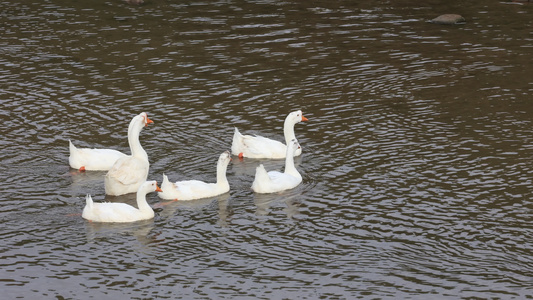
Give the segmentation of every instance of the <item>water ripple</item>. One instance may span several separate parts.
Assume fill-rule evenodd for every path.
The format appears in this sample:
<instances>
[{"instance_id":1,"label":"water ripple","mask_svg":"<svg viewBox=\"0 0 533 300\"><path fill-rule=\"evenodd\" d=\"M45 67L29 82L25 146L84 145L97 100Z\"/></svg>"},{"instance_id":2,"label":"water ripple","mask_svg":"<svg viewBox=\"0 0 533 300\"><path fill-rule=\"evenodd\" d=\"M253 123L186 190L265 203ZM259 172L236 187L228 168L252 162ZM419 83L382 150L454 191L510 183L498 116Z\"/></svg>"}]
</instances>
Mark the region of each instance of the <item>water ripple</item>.
<instances>
[{"instance_id":1,"label":"water ripple","mask_svg":"<svg viewBox=\"0 0 533 300\"><path fill-rule=\"evenodd\" d=\"M8 297L119 298L256 298L344 298L367 297L389 298L444 297L526 298L531 292L531 203L531 112L529 73L528 7L493 3L463 7L469 21L463 26L444 27L426 23L433 8L422 5L331 2L309 4L265 1L174 4L150 2L135 7L119 1L96 4L7 3L0 4L4 16L9 23L0 42L0 88L3 123L0 136L2 167L2 240L0 265L10 275L4 286ZM151 163L149 178L160 181L164 172L173 180L196 179L214 182L217 156L230 148L233 128L282 140L282 124L287 112L301 108L310 121L296 126L296 134L305 152L295 160L304 180L296 189L273 195L255 195L250 188L257 165L262 162L269 169L282 170L283 160L233 160L227 171L232 191L222 196L190 202L161 201L154 193L147 197L157 214L154 220L132 224L91 224L80 217L87 193L104 200L103 172L80 173L68 167L68 138L83 147L106 147L128 152L127 125L133 116L145 110L155 123L144 129L140 137ZM134 197L114 199L135 205ZM72 284L65 290L65 278Z\"/></svg>"}]
</instances>

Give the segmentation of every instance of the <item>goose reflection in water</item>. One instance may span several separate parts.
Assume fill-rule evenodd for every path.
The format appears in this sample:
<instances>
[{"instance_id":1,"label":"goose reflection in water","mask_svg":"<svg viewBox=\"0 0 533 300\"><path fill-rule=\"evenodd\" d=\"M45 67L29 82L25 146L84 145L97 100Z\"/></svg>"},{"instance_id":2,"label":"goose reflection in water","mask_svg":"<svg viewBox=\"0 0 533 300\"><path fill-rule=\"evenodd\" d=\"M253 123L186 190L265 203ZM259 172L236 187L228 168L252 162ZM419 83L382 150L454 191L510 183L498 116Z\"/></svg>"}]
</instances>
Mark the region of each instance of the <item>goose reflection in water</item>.
<instances>
[{"instance_id":1,"label":"goose reflection in water","mask_svg":"<svg viewBox=\"0 0 533 300\"><path fill-rule=\"evenodd\" d=\"M270 214L275 208L279 206L283 203L286 207L282 210L287 214L288 219L293 219L301 214L299 207L300 207L300 202L299 200L301 196L299 192L295 194L292 190L288 192L275 194L254 194L254 203L256 206L256 215L261 216L265 216Z\"/></svg>"},{"instance_id":2,"label":"goose reflection in water","mask_svg":"<svg viewBox=\"0 0 533 300\"><path fill-rule=\"evenodd\" d=\"M153 219L151 220L146 220L130 223L108 223L90 222L86 222L86 237L89 242L93 242L102 239L111 239L117 235L130 235L136 238L142 245L146 246L156 241L156 237L150 235L155 226Z\"/></svg>"},{"instance_id":3,"label":"goose reflection in water","mask_svg":"<svg viewBox=\"0 0 533 300\"><path fill-rule=\"evenodd\" d=\"M186 201L163 201L153 205L153 207L157 214L156 218L164 220L166 222L170 221L182 210L195 210L193 211L203 210L207 207L214 207L216 202L218 214L218 222L220 226L225 227L227 226L228 217L231 211L228 207L229 203L230 193L226 193L215 197Z\"/></svg>"}]
</instances>

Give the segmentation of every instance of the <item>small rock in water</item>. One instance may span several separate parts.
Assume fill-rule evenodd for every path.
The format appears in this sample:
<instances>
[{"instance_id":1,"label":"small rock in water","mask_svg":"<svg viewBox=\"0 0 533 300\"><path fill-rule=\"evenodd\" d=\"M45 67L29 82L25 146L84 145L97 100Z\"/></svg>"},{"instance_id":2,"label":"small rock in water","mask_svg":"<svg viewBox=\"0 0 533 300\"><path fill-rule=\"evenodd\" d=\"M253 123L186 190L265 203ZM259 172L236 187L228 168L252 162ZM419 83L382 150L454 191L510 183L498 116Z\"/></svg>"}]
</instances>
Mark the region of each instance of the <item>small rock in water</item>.
<instances>
[{"instance_id":1,"label":"small rock in water","mask_svg":"<svg viewBox=\"0 0 533 300\"><path fill-rule=\"evenodd\" d=\"M465 19L460 15L456 14L446 14L438 16L438 17L431 20L429 22L436 24L452 25L455 24L461 24L465 23Z\"/></svg>"},{"instance_id":2,"label":"small rock in water","mask_svg":"<svg viewBox=\"0 0 533 300\"><path fill-rule=\"evenodd\" d=\"M122 0L126 3L132 5L140 5L144 4L144 0Z\"/></svg>"}]
</instances>

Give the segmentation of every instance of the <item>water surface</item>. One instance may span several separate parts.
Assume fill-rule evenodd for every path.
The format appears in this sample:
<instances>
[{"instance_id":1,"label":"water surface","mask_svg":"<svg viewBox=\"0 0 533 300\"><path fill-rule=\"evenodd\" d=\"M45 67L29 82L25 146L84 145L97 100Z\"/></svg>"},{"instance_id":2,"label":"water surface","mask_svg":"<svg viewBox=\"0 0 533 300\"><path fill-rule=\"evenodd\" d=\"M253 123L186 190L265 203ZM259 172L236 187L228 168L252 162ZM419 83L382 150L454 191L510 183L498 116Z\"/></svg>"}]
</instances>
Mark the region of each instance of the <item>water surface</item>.
<instances>
[{"instance_id":1,"label":"water surface","mask_svg":"<svg viewBox=\"0 0 533 300\"><path fill-rule=\"evenodd\" d=\"M532 216L533 140L532 5L492 1L447 2L389 1L314 1L149 1L138 7L118 1L59 1L1 2L0 7L4 28L0 41L1 162L0 213L2 244L0 248L0 283L8 298L138 299L145 298L253 299L390 298L440 299L479 298L525 299L533 293L533 245ZM96 200L135 202L134 194L116 199L104 196L103 172L80 173L68 167L68 139L81 147L113 148L128 153L127 125L133 116L145 110L155 123L142 130L141 141L151 160L149 179L161 181L163 172L172 180L196 179L214 182L217 155L230 148L233 128L282 140L282 123L288 112L301 108L309 121L295 126L304 154L295 161L305 180L296 189L277 194L256 196L250 189L256 165L263 162L268 170L283 170L283 161L233 159L227 173L232 191L219 197L189 202L165 202L150 194L147 199L157 212L154 220L129 224L95 224L80 217L87 192ZM460 13L468 21L462 26L442 26L425 22L443 13Z\"/></svg>"}]
</instances>

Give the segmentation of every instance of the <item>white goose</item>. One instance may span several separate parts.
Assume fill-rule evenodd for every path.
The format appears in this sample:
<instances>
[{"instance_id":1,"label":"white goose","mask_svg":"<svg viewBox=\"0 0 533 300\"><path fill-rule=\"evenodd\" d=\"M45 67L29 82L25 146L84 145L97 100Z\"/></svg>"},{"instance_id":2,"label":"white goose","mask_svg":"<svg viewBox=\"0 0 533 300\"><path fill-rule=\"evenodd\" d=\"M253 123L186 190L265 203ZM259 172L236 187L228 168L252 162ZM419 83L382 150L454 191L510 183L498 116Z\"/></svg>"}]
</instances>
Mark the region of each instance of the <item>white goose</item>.
<instances>
[{"instance_id":1,"label":"white goose","mask_svg":"<svg viewBox=\"0 0 533 300\"><path fill-rule=\"evenodd\" d=\"M167 176L163 174L163 181L161 186L164 191L158 193L159 197L163 199L188 200L194 200L196 199L213 197L222 194L227 193L230 189L226 174L227 167L231 159L229 151L225 151L220 156L217 163L217 183L207 183L202 181L196 180L180 181L173 183L169 181Z\"/></svg>"},{"instance_id":2,"label":"white goose","mask_svg":"<svg viewBox=\"0 0 533 300\"><path fill-rule=\"evenodd\" d=\"M149 163L147 153L142 147L139 140L139 135L142 129L150 123L154 122L147 118L147 114L144 112L134 118L130 124L128 130L128 138L129 144L132 154L121 158L115 162L115 163L105 176L105 190L106 194L116 196L136 192L140 185L146 181L149 169Z\"/></svg>"},{"instance_id":3,"label":"white goose","mask_svg":"<svg viewBox=\"0 0 533 300\"><path fill-rule=\"evenodd\" d=\"M243 135L235 128L231 150L233 155L237 155L241 158L245 157L252 158L267 158L274 159L285 158L286 154L287 145L293 138L295 140L294 125L302 121L308 121L307 117L304 117L301 110L300 110L289 113L284 122L284 135L286 144L281 143L281 142L260 136ZM301 154L301 148L298 148L295 154L297 156Z\"/></svg>"},{"instance_id":4,"label":"white goose","mask_svg":"<svg viewBox=\"0 0 533 300\"><path fill-rule=\"evenodd\" d=\"M116 161L122 157L127 155L116 150L111 149L83 148L76 148L69 139L69 151L70 149L69 163L70 167L74 169L78 169L80 171L90 170L91 171L104 171L109 170Z\"/></svg>"},{"instance_id":5,"label":"white goose","mask_svg":"<svg viewBox=\"0 0 533 300\"><path fill-rule=\"evenodd\" d=\"M259 193L272 193L294 188L302 182L302 178L298 171L294 165L294 159L293 154L301 147L296 139L292 139L288 144L285 165L285 169L283 173L275 171L267 172L261 163L256 169L255 178L251 187L254 192Z\"/></svg>"},{"instance_id":6,"label":"white goose","mask_svg":"<svg viewBox=\"0 0 533 300\"><path fill-rule=\"evenodd\" d=\"M146 194L157 191L159 192L163 191L157 186L157 181L147 181L140 186L137 191L137 203L138 209L125 203L94 203L89 193L86 197L86 205L83 210L82 217L90 221L99 222L132 222L154 218L154 211L148 204L146 200Z\"/></svg>"},{"instance_id":7,"label":"white goose","mask_svg":"<svg viewBox=\"0 0 533 300\"><path fill-rule=\"evenodd\" d=\"M89 170L92 171L106 171L110 170L114 163L119 159L128 155L113 149L81 148L76 148L73 143L69 140L69 149L70 153L69 158L69 164L71 168L81 171ZM130 122L129 130L131 128L131 124L135 121L134 117ZM154 123L149 119L147 118L147 124ZM128 130L128 139L131 133Z\"/></svg>"}]
</instances>

